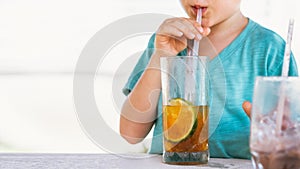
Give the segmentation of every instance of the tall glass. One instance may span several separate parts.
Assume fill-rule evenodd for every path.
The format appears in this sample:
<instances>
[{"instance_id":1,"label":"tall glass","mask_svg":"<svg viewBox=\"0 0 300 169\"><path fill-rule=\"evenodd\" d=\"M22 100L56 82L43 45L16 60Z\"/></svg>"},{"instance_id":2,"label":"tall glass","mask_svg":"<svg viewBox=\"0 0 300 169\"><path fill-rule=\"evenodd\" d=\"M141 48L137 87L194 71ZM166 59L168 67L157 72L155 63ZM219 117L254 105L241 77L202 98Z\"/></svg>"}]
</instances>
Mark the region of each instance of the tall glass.
<instances>
[{"instance_id":1,"label":"tall glass","mask_svg":"<svg viewBox=\"0 0 300 169\"><path fill-rule=\"evenodd\" d=\"M208 101L208 78L207 69L208 57L204 56L178 56L174 57L162 57L161 60L163 108L163 123L164 137L163 142L164 146L163 159L164 163L177 164L200 164L207 163L209 159L208 138L208 116L209 112Z\"/></svg>"},{"instance_id":2,"label":"tall glass","mask_svg":"<svg viewBox=\"0 0 300 169\"><path fill-rule=\"evenodd\" d=\"M255 169L300 169L300 78L294 77L290 77L286 78L282 77L257 77L255 85L252 109L251 122L251 127L250 146L252 157L252 162Z\"/></svg>"}]
</instances>

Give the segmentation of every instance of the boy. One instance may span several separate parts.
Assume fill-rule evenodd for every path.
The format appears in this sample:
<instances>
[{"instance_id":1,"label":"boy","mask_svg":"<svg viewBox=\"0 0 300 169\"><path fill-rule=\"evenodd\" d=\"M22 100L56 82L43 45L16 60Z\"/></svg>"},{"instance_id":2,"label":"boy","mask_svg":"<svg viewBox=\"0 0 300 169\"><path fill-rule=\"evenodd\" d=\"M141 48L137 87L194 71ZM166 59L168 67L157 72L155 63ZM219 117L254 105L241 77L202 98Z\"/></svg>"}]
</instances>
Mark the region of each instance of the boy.
<instances>
[{"instance_id":1,"label":"boy","mask_svg":"<svg viewBox=\"0 0 300 169\"><path fill-rule=\"evenodd\" d=\"M245 100L252 100L253 87L256 76L277 76L281 74L285 43L283 39L275 33L261 26L243 15L240 10L240 6L241 0L181 0L181 4L190 18L173 18L165 20L149 41L148 48L141 57L130 77L123 91L128 97L124 103L120 120L120 134L130 143L135 143L139 142L145 138L155 123L154 133L150 153L162 153L162 132L161 100L160 96L161 88L159 60L161 56L167 56L186 55L187 45L188 40L200 40L199 55L208 55L211 60L209 64L210 83L216 87L212 90L216 93L213 102L215 103L210 110L210 118L209 127L210 131L209 144L209 148L211 157L235 158L250 158L249 143L250 121L243 110L242 105ZM297 69L293 56L291 59L289 75L297 75ZM197 8L202 8L202 22L198 23L195 21ZM249 103L245 101L244 106L247 114L249 114Z\"/></svg>"}]
</instances>

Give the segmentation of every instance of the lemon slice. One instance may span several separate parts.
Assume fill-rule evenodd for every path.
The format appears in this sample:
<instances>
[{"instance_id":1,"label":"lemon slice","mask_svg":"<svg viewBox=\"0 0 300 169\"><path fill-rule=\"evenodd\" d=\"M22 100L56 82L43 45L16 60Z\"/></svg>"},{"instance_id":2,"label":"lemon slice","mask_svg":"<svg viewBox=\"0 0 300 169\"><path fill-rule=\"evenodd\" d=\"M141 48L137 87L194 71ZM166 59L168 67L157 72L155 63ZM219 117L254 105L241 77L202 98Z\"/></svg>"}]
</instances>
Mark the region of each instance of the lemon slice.
<instances>
[{"instance_id":1,"label":"lemon slice","mask_svg":"<svg viewBox=\"0 0 300 169\"><path fill-rule=\"evenodd\" d=\"M197 111L196 106L193 106L193 104L183 99L179 98L175 98L170 100L170 105L166 106L164 106L164 123L163 121L164 129L164 133L165 139L166 139L173 142L179 142L185 139L189 136L192 135L197 125L196 119Z\"/></svg>"}]
</instances>

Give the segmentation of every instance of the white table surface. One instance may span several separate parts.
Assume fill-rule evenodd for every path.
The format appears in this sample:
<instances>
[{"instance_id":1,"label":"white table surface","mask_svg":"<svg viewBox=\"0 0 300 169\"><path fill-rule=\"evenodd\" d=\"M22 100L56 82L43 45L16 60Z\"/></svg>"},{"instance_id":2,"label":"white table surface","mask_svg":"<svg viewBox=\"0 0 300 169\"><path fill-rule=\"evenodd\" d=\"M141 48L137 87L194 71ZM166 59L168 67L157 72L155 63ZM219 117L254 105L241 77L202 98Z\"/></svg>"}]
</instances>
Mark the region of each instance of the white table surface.
<instances>
[{"instance_id":1,"label":"white table surface","mask_svg":"<svg viewBox=\"0 0 300 169\"><path fill-rule=\"evenodd\" d=\"M0 168L3 169L103 169L122 169L124 168L129 169L133 168L142 169L172 169L185 168L192 169L196 168L207 169L252 169L251 160L231 159L223 159L211 158L208 164L204 165L189 165L191 166L183 165L170 165L162 163L161 159L162 159L161 155L135 154L124 154L120 155L108 154L29 154L7 153L0 153Z\"/></svg>"}]
</instances>

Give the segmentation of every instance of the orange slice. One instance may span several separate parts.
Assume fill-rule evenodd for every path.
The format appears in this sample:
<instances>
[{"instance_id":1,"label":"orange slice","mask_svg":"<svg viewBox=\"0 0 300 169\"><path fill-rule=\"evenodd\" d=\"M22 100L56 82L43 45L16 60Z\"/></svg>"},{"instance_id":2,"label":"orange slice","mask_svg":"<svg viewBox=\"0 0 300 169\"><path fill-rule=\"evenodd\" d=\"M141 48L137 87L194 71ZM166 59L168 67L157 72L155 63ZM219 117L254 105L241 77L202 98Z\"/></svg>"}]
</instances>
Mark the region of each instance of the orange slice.
<instances>
[{"instance_id":1,"label":"orange slice","mask_svg":"<svg viewBox=\"0 0 300 169\"><path fill-rule=\"evenodd\" d=\"M166 139L173 142L179 142L183 140L189 136L193 131L194 125L196 122L196 118L197 112L195 108L191 103L180 98L175 98L170 100L170 105L166 106L164 106L164 129L165 133L164 134Z\"/></svg>"}]
</instances>

